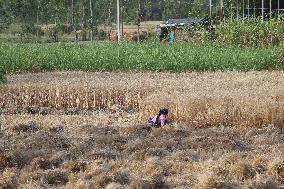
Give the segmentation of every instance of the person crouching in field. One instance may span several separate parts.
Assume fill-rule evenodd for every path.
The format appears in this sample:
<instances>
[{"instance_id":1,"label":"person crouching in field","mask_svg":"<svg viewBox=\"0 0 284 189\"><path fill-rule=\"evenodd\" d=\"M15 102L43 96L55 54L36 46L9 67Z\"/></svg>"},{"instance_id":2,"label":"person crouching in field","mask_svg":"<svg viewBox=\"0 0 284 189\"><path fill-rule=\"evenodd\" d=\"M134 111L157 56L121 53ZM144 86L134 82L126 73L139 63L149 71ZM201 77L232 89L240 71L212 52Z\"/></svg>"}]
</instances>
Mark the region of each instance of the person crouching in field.
<instances>
[{"instance_id":1,"label":"person crouching in field","mask_svg":"<svg viewBox=\"0 0 284 189\"><path fill-rule=\"evenodd\" d=\"M156 128L162 127L166 125L168 121L167 118L168 113L168 109L164 109L166 108L162 109L161 109L158 114L158 115L152 118L149 118L148 121L148 127L158 127Z\"/></svg>"}]
</instances>

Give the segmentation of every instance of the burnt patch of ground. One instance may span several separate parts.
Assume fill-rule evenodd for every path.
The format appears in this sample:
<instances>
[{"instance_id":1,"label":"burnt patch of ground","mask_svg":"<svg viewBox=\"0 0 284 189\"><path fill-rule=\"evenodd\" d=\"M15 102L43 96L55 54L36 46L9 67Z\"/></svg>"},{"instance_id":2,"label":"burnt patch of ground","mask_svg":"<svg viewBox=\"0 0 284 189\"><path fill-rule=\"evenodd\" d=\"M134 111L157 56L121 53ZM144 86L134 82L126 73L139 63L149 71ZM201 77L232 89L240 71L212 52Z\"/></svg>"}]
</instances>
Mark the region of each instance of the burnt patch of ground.
<instances>
[{"instance_id":1,"label":"burnt patch of ground","mask_svg":"<svg viewBox=\"0 0 284 189\"><path fill-rule=\"evenodd\" d=\"M226 186L238 188L245 186L280 186L283 182L283 162L279 157L283 150L283 142L281 138L281 131L276 128L270 127L260 129L252 128L244 130L228 127L218 127L202 129L172 125L162 128L150 128L140 125L125 127L82 125L75 128L70 128L66 125L55 125L48 128L35 122L30 122L1 130L0 145L0 174L4 179L0 179L0 186L31 187L31 183L36 186L47 187L59 187L63 186L77 188L101 188L114 186L123 188L173 188L187 185L193 188L208 188L216 186ZM259 181L259 176L267 179ZM222 178L227 179L225 183ZM29 183L26 182L29 177Z\"/></svg>"},{"instance_id":2,"label":"burnt patch of ground","mask_svg":"<svg viewBox=\"0 0 284 189\"><path fill-rule=\"evenodd\" d=\"M88 115L98 111L97 109L87 108L68 108L60 107L62 108L50 107L43 107L31 106L28 106L24 107L2 107L0 111L0 115L14 115L18 114L19 115L23 114L34 115L78 115Z\"/></svg>"}]
</instances>

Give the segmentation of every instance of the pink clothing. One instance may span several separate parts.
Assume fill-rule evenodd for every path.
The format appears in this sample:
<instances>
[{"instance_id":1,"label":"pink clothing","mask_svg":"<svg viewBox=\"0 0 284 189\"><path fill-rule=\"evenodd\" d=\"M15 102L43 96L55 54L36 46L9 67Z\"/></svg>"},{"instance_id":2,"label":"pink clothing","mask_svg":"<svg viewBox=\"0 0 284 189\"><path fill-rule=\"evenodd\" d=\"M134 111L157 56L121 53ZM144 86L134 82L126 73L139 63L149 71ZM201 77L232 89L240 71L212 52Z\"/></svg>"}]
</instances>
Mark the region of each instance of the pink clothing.
<instances>
[{"instance_id":1,"label":"pink clothing","mask_svg":"<svg viewBox=\"0 0 284 189\"><path fill-rule=\"evenodd\" d=\"M166 125L167 119L167 117L166 116L162 114L162 116L161 114L157 122L158 123L160 123L162 127L163 126ZM153 117L151 121L154 123L156 123L157 116L154 117L154 119Z\"/></svg>"}]
</instances>

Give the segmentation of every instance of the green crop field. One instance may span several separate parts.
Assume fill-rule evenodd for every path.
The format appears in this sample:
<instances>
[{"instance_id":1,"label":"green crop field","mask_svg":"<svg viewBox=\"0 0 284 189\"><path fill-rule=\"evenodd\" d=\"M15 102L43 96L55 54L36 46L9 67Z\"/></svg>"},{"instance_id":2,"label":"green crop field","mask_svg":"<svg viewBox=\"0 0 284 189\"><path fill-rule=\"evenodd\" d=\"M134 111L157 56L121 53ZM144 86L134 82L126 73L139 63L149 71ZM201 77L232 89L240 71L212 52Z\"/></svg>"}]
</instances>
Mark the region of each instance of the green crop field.
<instances>
[{"instance_id":1,"label":"green crop field","mask_svg":"<svg viewBox=\"0 0 284 189\"><path fill-rule=\"evenodd\" d=\"M133 71L173 72L196 71L214 71L237 70L241 71L258 70L278 70L283 69L283 49L281 46L264 48L248 47L223 47L209 46L195 46L183 43L178 44L174 47L164 44L154 43L147 43L138 44L128 43L116 44L108 43L86 44L72 44L68 43L54 44L0 44L0 66L8 73L42 72L51 71L120 71L124 72Z\"/></svg>"}]
</instances>

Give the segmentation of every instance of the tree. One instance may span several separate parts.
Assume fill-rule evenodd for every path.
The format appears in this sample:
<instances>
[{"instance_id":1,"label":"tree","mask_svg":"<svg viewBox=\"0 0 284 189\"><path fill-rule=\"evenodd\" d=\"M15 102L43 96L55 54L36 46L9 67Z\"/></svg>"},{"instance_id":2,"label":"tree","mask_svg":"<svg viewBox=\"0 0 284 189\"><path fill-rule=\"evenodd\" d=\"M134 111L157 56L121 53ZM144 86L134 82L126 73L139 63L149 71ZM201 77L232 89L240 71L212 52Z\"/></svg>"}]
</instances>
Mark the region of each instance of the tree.
<instances>
[{"instance_id":1,"label":"tree","mask_svg":"<svg viewBox=\"0 0 284 189\"><path fill-rule=\"evenodd\" d=\"M8 1L0 1L0 31L1 31L8 28L11 23L12 23L11 12L9 10Z\"/></svg>"},{"instance_id":2,"label":"tree","mask_svg":"<svg viewBox=\"0 0 284 189\"><path fill-rule=\"evenodd\" d=\"M7 81L7 79L5 75L6 74L4 69L1 67L0 68L0 84L8 82Z\"/></svg>"}]
</instances>

